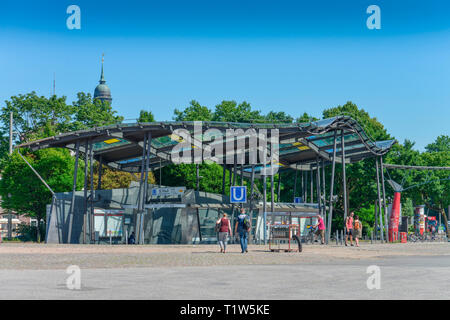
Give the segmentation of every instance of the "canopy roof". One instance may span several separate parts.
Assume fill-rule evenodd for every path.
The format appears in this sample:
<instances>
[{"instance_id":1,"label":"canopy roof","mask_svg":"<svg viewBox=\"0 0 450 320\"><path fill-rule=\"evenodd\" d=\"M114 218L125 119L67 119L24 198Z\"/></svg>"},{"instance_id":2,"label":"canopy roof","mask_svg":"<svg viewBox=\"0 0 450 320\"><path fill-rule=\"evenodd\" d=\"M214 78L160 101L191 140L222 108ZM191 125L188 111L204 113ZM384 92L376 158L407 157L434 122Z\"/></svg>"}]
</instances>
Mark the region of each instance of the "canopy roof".
<instances>
[{"instance_id":1,"label":"canopy roof","mask_svg":"<svg viewBox=\"0 0 450 320\"><path fill-rule=\"evenodd\" d=\"M214 122L202 122L203 131L212 128L218 129L223 135L223 143L226 143L225 130L230 129L279 129L279 163L274 164L282 169L310 170L316 166L317 158L322 159L327 163L332 160L335 132L338 138L336 148L337 162L341 162L342 149L339 137L343 130L346 163L352 163L371 157L385 155L389 150L396 140L378 141L371 140L360 125L353 118L346 116L340 116L307 123L280 124L236 123ZM143 152L143 144L145 133L150 132L152 137L151 144L150 169L156 169L171 163L171 152L174 146L182 141L179 136L173 134L174 130L182 128L188 130L195 139L199 138L194 131L194 122L171 122L155 122L147 123L119 124L60 134L55 136L19 145L18 148L30 148L34 150L49 148L67 148L75 151L76 142L80 142L80 151L84 153L89 142L93 143L94 159L110 167L129 172L140 172ZM240 148L237 152L249 152L249 147L247 142L244 148ZM244 170L245 176L250 174L250 165L245 165ZM255 170L256 176L263 165L256 165ZM196 147L192 145L188 149L192 150Z\"/></svg>"}]
</instances>

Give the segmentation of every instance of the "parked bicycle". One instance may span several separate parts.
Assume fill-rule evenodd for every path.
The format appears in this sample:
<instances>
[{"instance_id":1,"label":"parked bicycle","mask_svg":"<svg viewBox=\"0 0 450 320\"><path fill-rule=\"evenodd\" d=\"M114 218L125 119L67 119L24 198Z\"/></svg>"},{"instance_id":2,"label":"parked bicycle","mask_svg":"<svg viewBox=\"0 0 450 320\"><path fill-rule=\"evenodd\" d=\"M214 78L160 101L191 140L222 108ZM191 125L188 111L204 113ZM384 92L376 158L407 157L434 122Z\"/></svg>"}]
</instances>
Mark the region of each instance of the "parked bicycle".
<instances>
[{"instance_id":1,"label":"parked bicycle","mask_svg":"<svg viewBox=\"0 0 450 320\"><path fill-rule=\"evenodd\" d=\"M308 242L312 244L313 244L314 240L315 240L315 236L317 232L317 227L315 227L312 225L308 225L306 226L308 233L307 231L307 235L305 237L305 242L308 243Z\"/></svg>"}]
</instances>

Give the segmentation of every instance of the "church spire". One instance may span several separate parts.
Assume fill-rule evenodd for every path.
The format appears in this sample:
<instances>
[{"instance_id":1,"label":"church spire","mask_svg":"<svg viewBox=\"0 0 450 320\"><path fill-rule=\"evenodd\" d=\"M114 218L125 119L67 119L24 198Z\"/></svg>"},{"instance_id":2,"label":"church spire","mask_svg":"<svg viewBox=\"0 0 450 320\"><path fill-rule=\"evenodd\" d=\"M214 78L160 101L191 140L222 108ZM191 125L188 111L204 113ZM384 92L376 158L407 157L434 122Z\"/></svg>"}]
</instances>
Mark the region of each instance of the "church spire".
<instances>
[{"instance_id":1,"label":"church spire","mask_svg":"<svg viewBox=\"0 0 450 320\"><path fill-rule=\"evenodd\" d=\"M110 90L106 83L104 76L103 66L104 62L104 54L102 54L102 59L101 76L99 82L99 83L95 89L94 94L93 100L98 99L102 101L107 101L111 103L112 99Z\"/></svg>"},{"instance_id":2,"label":"church spire","mask_svg":"<svg viewBox=\"0 0 450 320\"><path fill-rule=\"evenodd\" d=\"M101 73L101 77L99 82L100 84L104 84L106 82L104 78L103 66L104 62L104 52L102 55L102 60Z\"/></svg>"}]
</instances>

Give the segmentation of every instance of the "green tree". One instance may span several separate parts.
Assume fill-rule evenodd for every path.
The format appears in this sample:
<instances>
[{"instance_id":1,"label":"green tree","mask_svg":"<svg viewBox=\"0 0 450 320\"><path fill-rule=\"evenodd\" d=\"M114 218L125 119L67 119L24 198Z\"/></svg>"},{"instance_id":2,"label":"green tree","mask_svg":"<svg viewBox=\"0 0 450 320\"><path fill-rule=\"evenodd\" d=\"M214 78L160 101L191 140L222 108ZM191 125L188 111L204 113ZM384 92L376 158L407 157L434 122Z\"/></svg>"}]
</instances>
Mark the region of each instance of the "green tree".
<instances>
[{"instance_id":1,"label":"green tree","mask_svg":"<svg viewBox=\"0 0 450 320\"><path fill-rule=\"evenodd\" d=\"M317 118L312 116L305 112L302 115L296 119L296 123L305 123L320 120Z\"/></svg>"},{"instance_id":2,"label":"green tree","mask_svg":"<svg viewBox=\"0 0 450 320\"><path fill-rule=\"evenodd\" d=\"M71 130L79 130L119 123L123 122L123 117L116 115L116 111L112 109L110 102L97 99L93 100L90 93L79 92L77 95L77 101L73 101L73 116L74 120L71 124Z\"/></svg>"},{"instance_id":3,"label":"green tree","mask_svg":"<svg viewBox=\"0 0 450 320\"><path fill-rule=\"evenodd\" d=\"M450 136L444 135L440 135L442 136L438 136L435 142L428 144L425 148L427 152L435 152L450 151Z\"/></svg>"},{"instance_id":4,"label":"green tree","mask_svg":"<svg viewBox=\"0 0 450 320\"><path fill-rule=\"evenodd\" d=\"M13 112L14 124L14 131L17 133L13 142L17 143L34 140L50 136L61 132L68 131L70 127L70 123L73 111L72 107L67 105L65 96L61 97L53 96L47 98L43 96L38 96L34 91L27 94L20 94L17 96L12 96L9 100L5 101L5 106L1 109L0 118L2 140L0 141L2 145L0 149L0 159L4 159L8 152L10 112Z\"/></svg>"},{"instance_id":5,"label":"green tree","mask_svg":"<svg viewBox=\"0 0 450 320\"><path fill-rule=\"evenodd\" d=\"M391 139L383 125L374 117L370 117L370 115L363 109L358 108L355 104L350 101L346 103L346 104L323 110L323 118L329 118L341 115L349 116L356 120L364 129L367 134L374 140L384 140Z\"/></svg>"},{"instance_id":6,"label":"green tree","mask_svg":"<svg viewBox=\"0 0 450 320\"><path fill-rule=\"evenodd\" d=\"M293 117L289 115L284 112L278 112L270 111L264 118L265 122L270 123L292 123L293 121Z\"/></svg>"},{"instance_id":7,"label":"green tree","mask_svg":"<svg viewBox=\"0 0 450 320\"><path fill-rule=\"evenodd\" d=\"M25 214L37 219L38 223L38 230L40 229L41 219L45 221L46 211L46 205L51 202L51 193L47 188L32 171L19 155L16 150L11 156L3 169L2 178L0 181L0 193L3 208L12 210L20 214ZM32 153L23 153L27 160L50 186L54 192L64 192L72 189L73 183L74 158L70 154L69 150L65 149L56 149L52 148L37 151ZM83 182L83 170L78 170L77 186L80 188ZM40 233L37 233L38 237L36 241L40 242Z\"/></svg>"},{"instance_id":8,"label":"green tree","mask_svg":"<svg viewBox=\"0 0 450 320\"><path fill-rule=\"evenodd\" d=\"M213 117L213 121L228 122L239 122L244 123L263 122L264 118L258 110L252 110L251 105L245 101L239 104L236 103L236 101L224 101L219 104L215 106L215 111Z\"/></svg>"},{"instance_id":9,"label":"green tree","mask_svg":"<svg viewBox=\"0 0 450 320\"><path fill-rule=\"evenodd\" d=\"M155 119L153 113L151 111L141 110L139 115L138 122L155 122Z\"/></svg>"},{"instance_id":10,"label":"green tree","mask_svg":"<svg viewBox=\"0 0 450 320\"><path fill-rule=\"evenodd\" d=\"M174 111L174 115L173 119L177 121L211 121L213 117L212 111L205 106L201 106L196 100L192 100L189 106L182 111L175 109Z\"/></svg>"},{"instance_id":11,"label":"green tree","mask_svg":"<svg viewBox=\"0 0 450 320\"><path fill-rule=\"evenodd\" d=\"M80 92L77 100L71 105L66 105L66 97L52 96L48 98L38 95L34 92L22 95L14 96L5 102L5 106L1 110L0 117L2 138L0 142L0 162L2 173L0 194L3 200L2 204L3 208L10 209L19 213L27 214L38 219L38 221L45 220L45 206L50 203L51 194L16 152L12 156L8 155L9 114L13 111L16 136L14 142L18 144L55 135L66 131L85 129L96 126L102 126L120 122L124 119L117 115L108 102L92 101L91 95ZM72 190L74 160L68 149L45 149L34 152L25 151L25 156L31 164L55 192L64 192ZM119 184L129 183L131 175L125 172L115 173L109 172L110 169L105 169L104 174L106 178L103 183L108 183L108 176L116 174L123 179L117 179ZM83 181L84 170L78 170L78 188ZM84 167L84 162L80 160L80 167Z\"/></svg>"}]
</instances>

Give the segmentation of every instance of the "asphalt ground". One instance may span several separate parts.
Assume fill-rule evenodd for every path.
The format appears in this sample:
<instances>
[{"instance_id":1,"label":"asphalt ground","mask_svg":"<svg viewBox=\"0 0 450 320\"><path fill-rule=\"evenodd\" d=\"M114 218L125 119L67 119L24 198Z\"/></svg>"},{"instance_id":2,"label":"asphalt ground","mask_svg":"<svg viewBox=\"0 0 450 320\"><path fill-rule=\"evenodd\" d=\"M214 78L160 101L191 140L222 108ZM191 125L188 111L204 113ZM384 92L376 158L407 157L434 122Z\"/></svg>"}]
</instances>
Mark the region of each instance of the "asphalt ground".
<instances>
[{"instance_id":1,"label":"asphalt ground","mask_svg":"<svg viewBox=\"0 0 450 320\"><path fill-rule=\"evenodd\" d=\"M304 246L303 252L270 252L267 246L251 245L248 253L241 255L239 245L230 245L227 254L220 254L217 245L156 245L134 246L19 244L5 243L0 245L0 299L166 299L170 300L187 299L191 300L202 299L338 299L450 299L450 243L437 242L435 243L377 244L362 243L361 247L327 246L314 245ZM80 289L73 288L72 275L66 272L69 265L79 269ZM374 280L375 275L379 276L379 288Z\"/></svg>"}]
</instances>

